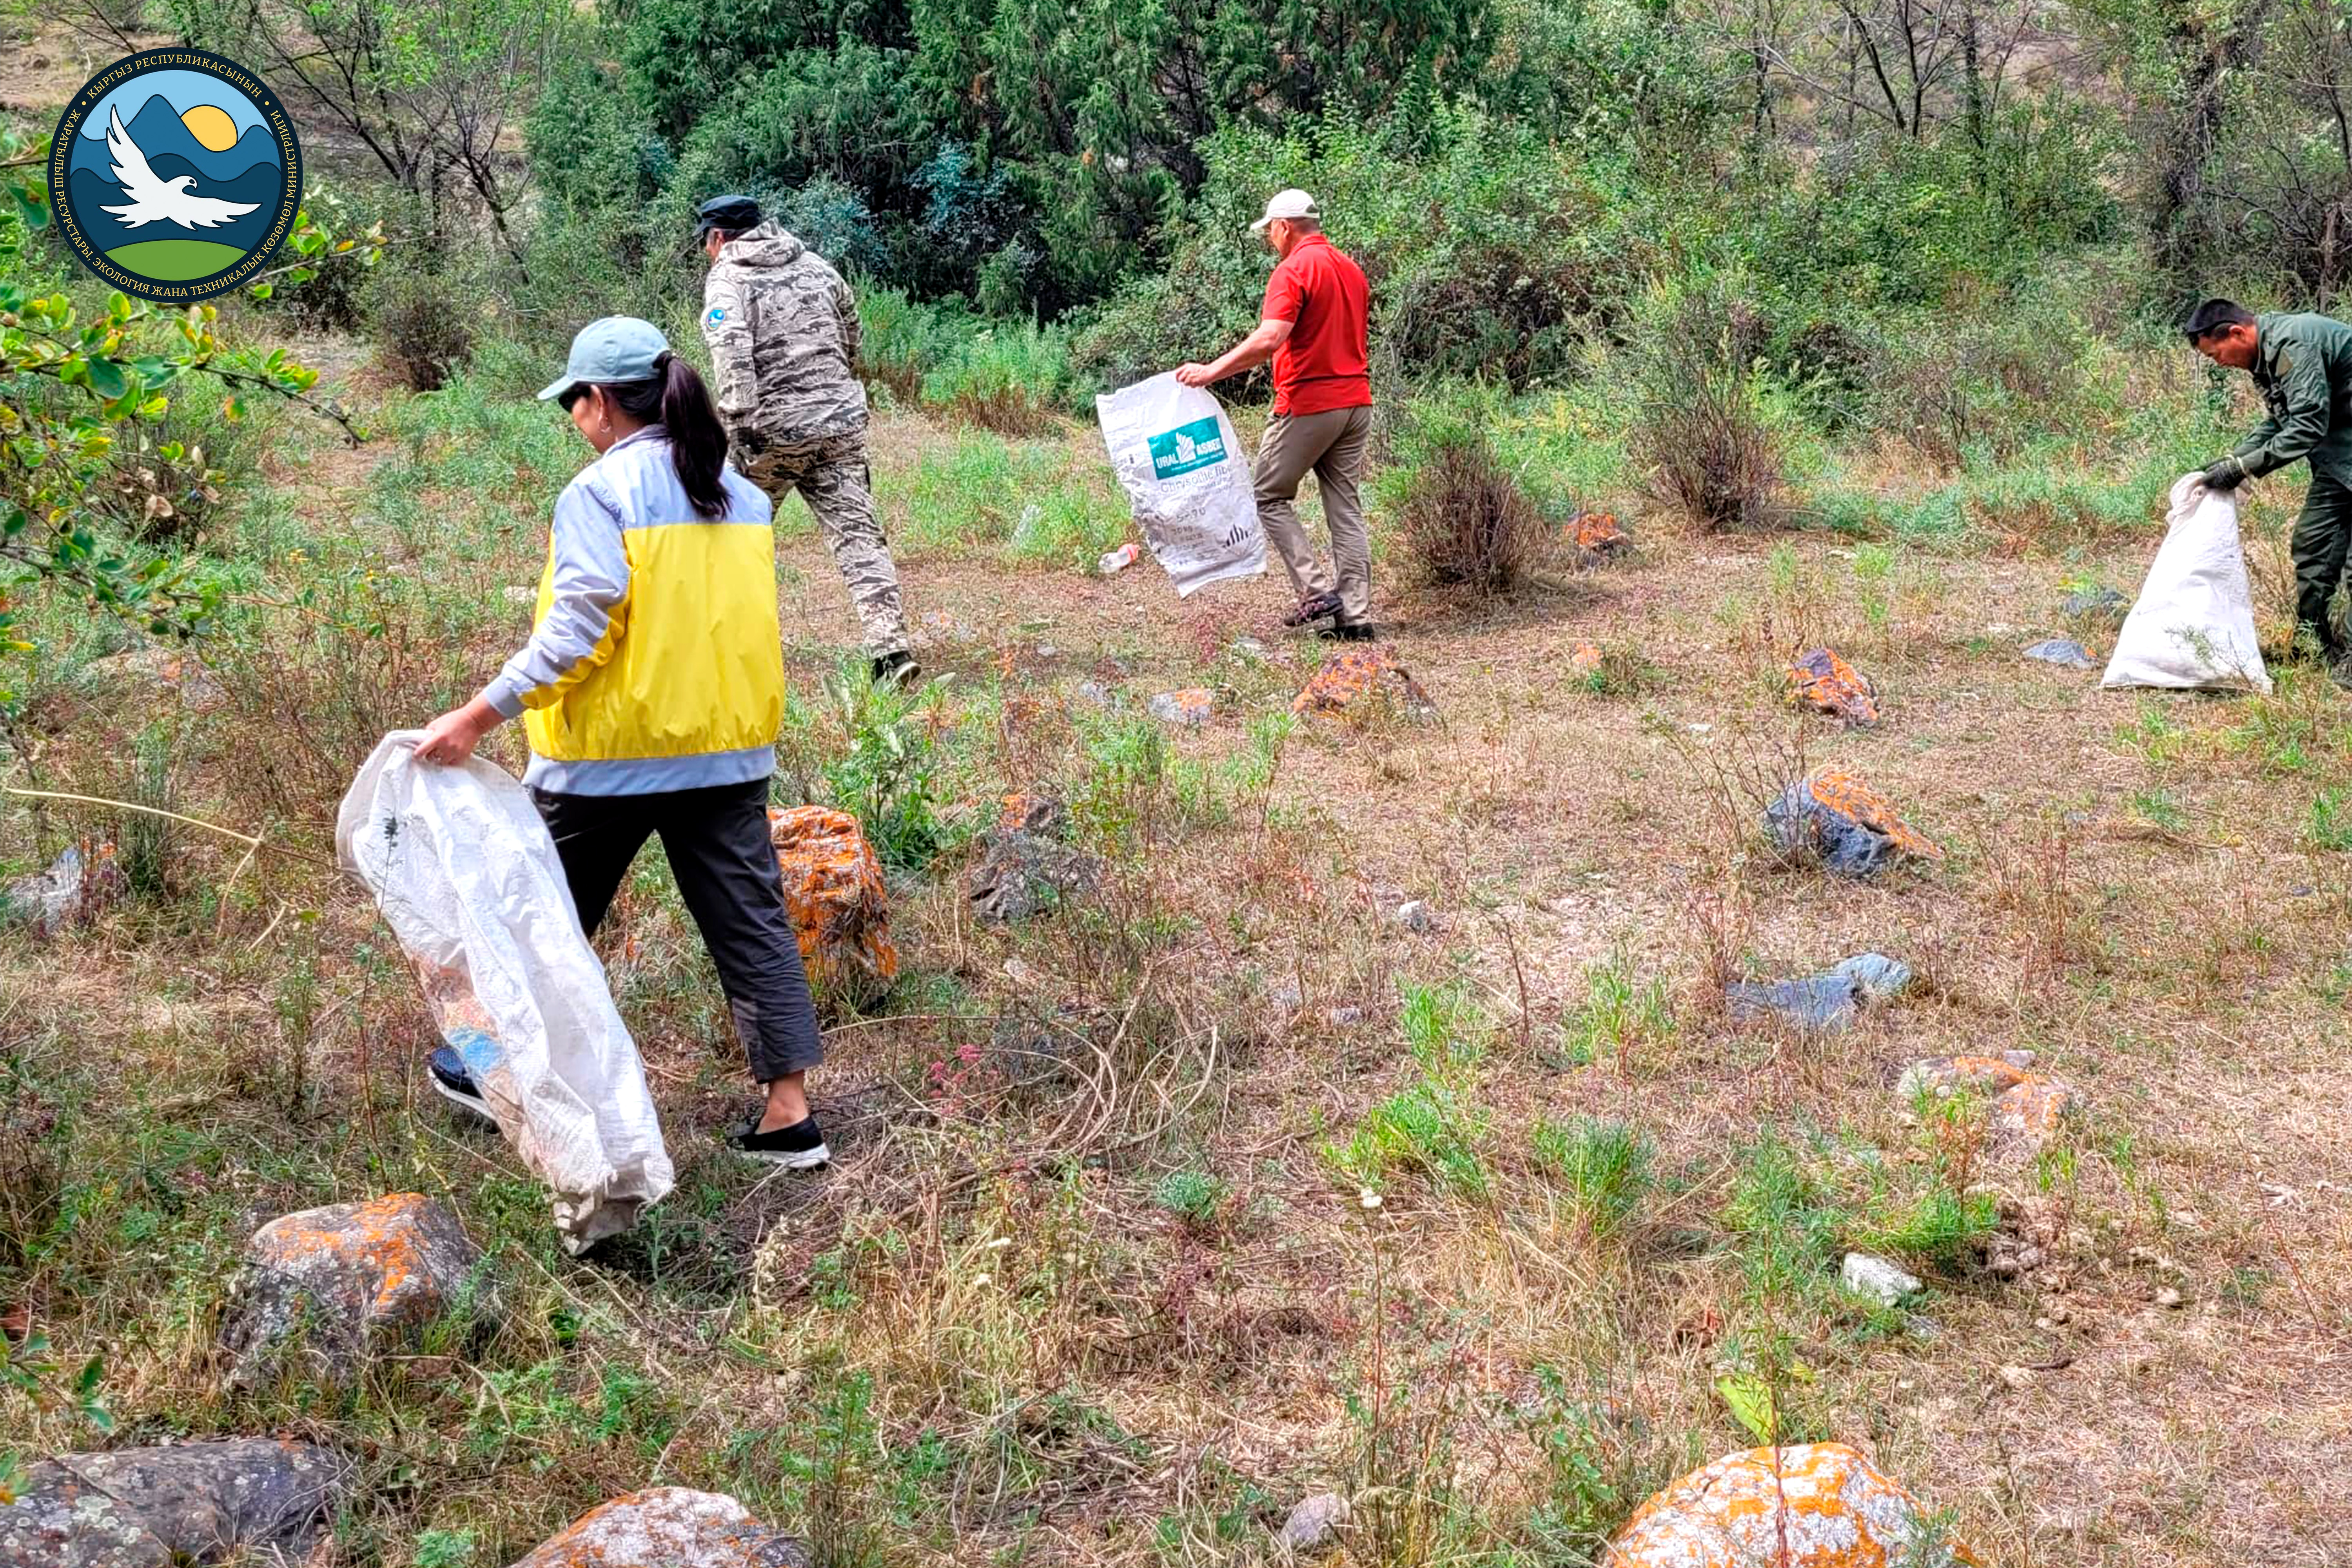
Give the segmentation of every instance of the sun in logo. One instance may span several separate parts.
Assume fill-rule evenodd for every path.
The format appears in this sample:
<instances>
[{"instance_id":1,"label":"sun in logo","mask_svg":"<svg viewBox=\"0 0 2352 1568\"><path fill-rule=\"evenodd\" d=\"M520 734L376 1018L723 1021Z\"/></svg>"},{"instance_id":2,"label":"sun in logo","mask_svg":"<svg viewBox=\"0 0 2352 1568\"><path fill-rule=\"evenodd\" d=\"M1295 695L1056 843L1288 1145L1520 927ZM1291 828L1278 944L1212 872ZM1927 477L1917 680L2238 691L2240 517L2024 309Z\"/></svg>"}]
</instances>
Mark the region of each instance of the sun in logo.
<instances>
[{"instance_id":1,"label":"sun in logo","mask_svg":"<svg viewBox=\"0 0 2352 1568\"><path fill-rule=\"evenodd\" d=\"M192 50L156 50L119 60L87 82L62 116L49 159L51 193L61 235L87 268L124 292L163 301L190 302L250 283L293 226L300 198L300 156L293 125L274 95L253 74L230 60Z\"/></svg>"}]
</instances>

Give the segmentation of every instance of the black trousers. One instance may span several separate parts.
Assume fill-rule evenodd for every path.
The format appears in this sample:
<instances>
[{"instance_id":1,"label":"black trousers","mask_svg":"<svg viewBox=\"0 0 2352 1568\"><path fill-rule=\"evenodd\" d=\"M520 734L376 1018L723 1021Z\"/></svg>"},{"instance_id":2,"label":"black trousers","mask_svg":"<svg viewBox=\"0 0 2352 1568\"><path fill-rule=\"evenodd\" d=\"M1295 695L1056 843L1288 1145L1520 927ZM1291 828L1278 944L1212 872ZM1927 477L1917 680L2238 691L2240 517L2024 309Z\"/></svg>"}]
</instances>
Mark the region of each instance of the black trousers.
<instances>
[{"instance_id":1,"label":"black trousers","mask_svg":"<svg viewBox=\"0 0 2352 1568\"><path fill-rule=\"evenodd\" d=\"M678 888L714 963L753 1078L761 1083L818 1065L824 1058L818 1026L769 830L766 779L746 784L632 795L601 796L530 792L557 847L584 933L593 936L637 853L649 837L659 836Z\"/></svg>"}]
</instances>

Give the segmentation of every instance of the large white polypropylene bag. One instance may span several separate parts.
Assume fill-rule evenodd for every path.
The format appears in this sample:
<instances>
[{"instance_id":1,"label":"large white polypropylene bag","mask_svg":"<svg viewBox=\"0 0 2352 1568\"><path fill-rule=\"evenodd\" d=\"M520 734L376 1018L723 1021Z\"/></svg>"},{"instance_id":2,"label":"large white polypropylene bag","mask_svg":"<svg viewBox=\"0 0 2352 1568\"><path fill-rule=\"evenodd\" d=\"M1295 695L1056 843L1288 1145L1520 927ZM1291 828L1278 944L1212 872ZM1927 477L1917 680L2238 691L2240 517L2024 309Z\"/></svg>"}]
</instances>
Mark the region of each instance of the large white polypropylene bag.
<instances>
[{"instance_id":1,"label":"large white polypropylene bag","mask_svg":"<svg viewBox=\"0 0 2352 1568\"><path fill-rule=\"evenodd\" d=\"M367 887L413 965L444 1040L460 1055L518 1157L551 1191L554 1222L568 1250L577 1254L596 1240L631 1227L640 1209L667 1194L675 1180L637 1051L614 1005L603 966L584 940L551 837L520 782L479 757L455 767L417 763L418 731L386 735L341 802L337 825L338 860Z\"/></svg>"},{"instance_id":2,"label":"large white polypropylene bag","mask_svg":"<svg viewBox=\"0 0 2352 1568\"><path fill-rule=\"evenodd\" d=\"M1182 597L1218 581L1260 574L1265 567L1265 548L1249 472L1234 433L1219 402L1204 390L1182 385L1171 372L1097 398L1097 416L1111 460L1148 544Z\"/></svg>"},{"instance_id":3,"label":"large white polypropylene bag","mask_svg":"<svg viewBox=\"0 0 2352 1568\"><path fill-rule=\"evenodd\" d=\"M2243 689L2267 693L2273 689L2256 642L2250 584L2241 546L2235 494L2208 488L2194 472L2177 480L2170 493L2168 532L2138 596L2125 622L2102 681L2104 688Z\"/></svg>"}]
</instances>

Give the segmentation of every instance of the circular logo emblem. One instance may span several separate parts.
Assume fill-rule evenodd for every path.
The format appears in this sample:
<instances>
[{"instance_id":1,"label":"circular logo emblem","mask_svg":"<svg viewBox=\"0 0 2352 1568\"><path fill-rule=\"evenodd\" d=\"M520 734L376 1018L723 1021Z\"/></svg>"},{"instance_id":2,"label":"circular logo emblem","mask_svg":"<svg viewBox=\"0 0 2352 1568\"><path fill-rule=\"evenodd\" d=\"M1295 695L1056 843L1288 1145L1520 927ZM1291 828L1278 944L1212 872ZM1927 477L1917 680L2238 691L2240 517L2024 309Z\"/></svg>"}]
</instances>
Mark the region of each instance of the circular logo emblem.
<instances>
[{"instance_id":1,"label":"circular logo emblem","mask_svg":"<svg viewBox=\"0 0 2352 1568\"><path fill-rule=\"evenodd\" d=\"M125 294L185 305L250 283L292 230L300 202L301 171L296 128L275 95L251 71L222 57L188 49L157 49L129 56L96 74L73 96L60 119L50 152L47 181L59 231L85 267Z\"/></svg>"}]
</instances>

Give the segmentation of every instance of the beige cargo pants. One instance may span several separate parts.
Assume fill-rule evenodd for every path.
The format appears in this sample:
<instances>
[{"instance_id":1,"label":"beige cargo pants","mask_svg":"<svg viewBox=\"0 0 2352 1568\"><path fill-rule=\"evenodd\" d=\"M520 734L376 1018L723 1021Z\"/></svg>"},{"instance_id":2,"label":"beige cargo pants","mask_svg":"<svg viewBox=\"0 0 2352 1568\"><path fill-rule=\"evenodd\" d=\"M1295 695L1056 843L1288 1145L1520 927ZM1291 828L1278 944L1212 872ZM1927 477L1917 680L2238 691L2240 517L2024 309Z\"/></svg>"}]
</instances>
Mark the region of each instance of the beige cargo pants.
<instances>
[{"instance_id":1,"label":"beige cargo pants","mask_svg":"<svg viewBox=\"0 0 2352 1568\"><path fill-rule=\"evenodd\" d=\"M896 567L874 510L864 434L856 433L762 447L751 457L738 457L740 471L781 508L790 493L797 489L814 517L846 585L861 624L866 651L874 658L908 651L908 637Z\"/></svg>"},{"instance_id":2,"label":"beige cargo pants","mask_svg":"<svg viewBox=\"0 0 2352 1568\"><path fill-rule=\"evenodd\" d=\"M1264 532L1283 561L1300 599L1335 591L1334 569L1326 567L1304 532L1294 504L1301 481L1310 470L1317 478L1331 547L1342 624L1360 623L1370 616L1370 540L1360 493L1360 484L1372 431L1372 409L1366 405L1301 416L1274 416L1265 431L1255 464L1255 500Z\"/></svg>"}]
</instances>

